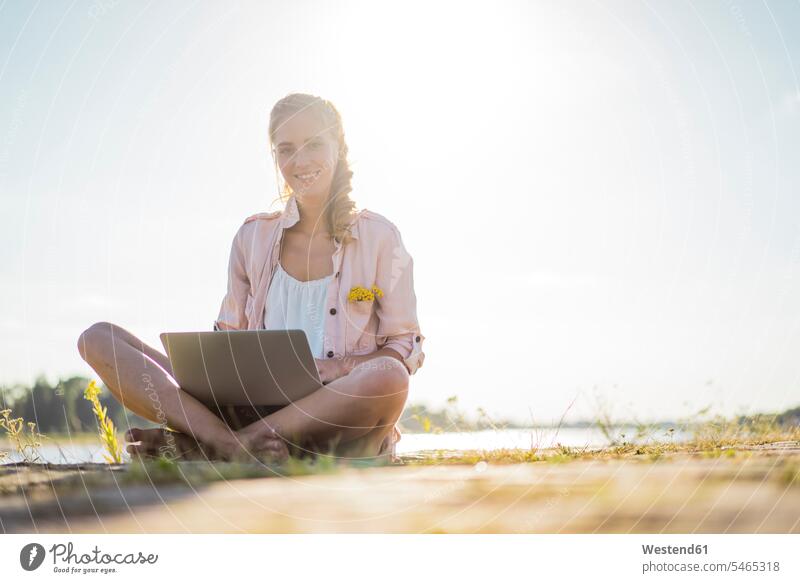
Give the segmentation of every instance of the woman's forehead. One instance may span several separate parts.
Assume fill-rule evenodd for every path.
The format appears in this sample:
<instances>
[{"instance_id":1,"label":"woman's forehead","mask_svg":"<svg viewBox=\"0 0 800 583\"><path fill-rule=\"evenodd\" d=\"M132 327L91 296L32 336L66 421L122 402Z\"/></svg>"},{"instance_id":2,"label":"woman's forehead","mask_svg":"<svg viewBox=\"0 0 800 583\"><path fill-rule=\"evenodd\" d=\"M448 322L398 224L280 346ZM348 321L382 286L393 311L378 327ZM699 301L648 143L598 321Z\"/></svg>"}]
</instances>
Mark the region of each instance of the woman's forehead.
<instances>
[{"instance_id":1,"label":"woman's forehead","mask_svg":"<svg viewBox=\"0 0 800 583\"><path fill-rule=\"evenodd\" d=\"M290 116L279 123L274 135L274 141L276 146L280 146L284 143L289 144L298 145L316 137L325 137L327 132L325 132L325 125L319 115L311 110L305 110Z\"/></svg>"}]
</instances>

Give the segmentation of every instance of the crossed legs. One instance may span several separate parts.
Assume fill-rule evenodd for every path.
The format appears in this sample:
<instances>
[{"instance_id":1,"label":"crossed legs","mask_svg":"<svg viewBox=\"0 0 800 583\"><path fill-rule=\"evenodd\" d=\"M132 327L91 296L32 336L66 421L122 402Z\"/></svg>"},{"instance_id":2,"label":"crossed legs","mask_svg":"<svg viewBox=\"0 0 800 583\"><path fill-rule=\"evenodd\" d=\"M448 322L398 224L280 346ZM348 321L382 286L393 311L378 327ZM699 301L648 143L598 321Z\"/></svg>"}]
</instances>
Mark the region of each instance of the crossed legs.
<instances>
[{"instance_id":1,"label":"crossed legs","mask_svg":"<svg viewBox=\"0 0 800 583\"><path fill-rule=\"evenodd\" d=\"M112 393L124 407L142 417L175 430L179 449L193 444L205 456L227 459L262 454L280 458L287 454L287 444L299 450L325 451L333 443L336 455L359 457L377 455L385 438L391 434L405 404L408 387L408 373L401 363L390 357L377 357L360 365L348 374L322 387L313 393L243 428L234 428L196 399L181 389L171 375L172 371L167 356L148 345L123 328L107 322L98 322L84 331L77 342L82 357L97 373ZM163 433L159 430L133 430L128 434L132 441L141 441L142 445L127 448L132 453L151 453L154 446L163 445Z\"/></svg>"}]
</instances>

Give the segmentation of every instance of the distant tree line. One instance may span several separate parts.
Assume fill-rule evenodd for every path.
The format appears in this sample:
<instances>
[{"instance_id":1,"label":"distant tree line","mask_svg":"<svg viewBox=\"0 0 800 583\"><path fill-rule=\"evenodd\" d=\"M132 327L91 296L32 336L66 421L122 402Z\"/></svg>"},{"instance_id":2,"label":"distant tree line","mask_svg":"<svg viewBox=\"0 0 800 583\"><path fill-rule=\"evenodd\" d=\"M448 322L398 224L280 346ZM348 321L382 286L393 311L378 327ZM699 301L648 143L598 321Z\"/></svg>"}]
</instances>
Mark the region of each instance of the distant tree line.
<instances>
[{"instance_id":1,"label":"distant tree line","mask_svg":"<svg viewBox=\"0 0 800 583\"><path fill-rule=\"evenodd\" d=\"M43 375L35 380L33 387L19 384L11 386L0 386L0 409L11 408L13 417L22 417L26 422L33 421L41 433L96 432L97 427L90 403L82 397L90 379L80 376L60 380L52 386ZM523 427L510 421L492 419L479 407L477 415L468 417L459 409L456 397L450 397L445 407L438 410L429 409L423 404L408 404L400 417L400 425L404 432L470 431L489 429L506 429ZM105 386L101 384L103 391L99 399L120 432L132 427L156 427L154 423L126 410ZM778 414L741 416L736 420L743 425L768 420L784 427L800 427L800 406ZM581 427L594 425L593 421L577 421L563 426Z\"/></svg>"},{"instance_id":2,"label":"distant tree line","mask_svg":"<svg viewBox=\"0 0 800 583\"><path fill-rule=\"evenodd\" d=\"M41 433L97 432L97 427L90 402L84 399L83 395L90 379L80 376L62 379L51 385L44 376L39 376L32 386L18 384L11 386L0 386L0 409L11 408L13 417L22 417L26 422L33 421ZM456 397L450 397L445 408L433 411L422 404L408 404L399 421L404 432L468 431L493 428L495 422L479 410L478 420L469 419L458 409ZM99 397L102 405L107 408L108 414L121 433L131 427L156 427L154 423L126 410L102 383L98 383L103 391ZM508 422L496 422L500 426L506 428L515 426Z\"/></svg>"},{"instance_id":3,"label":"distant tree line","mask_svg":"<svg viewBox=\"0 0 800 583\"><path fill-rule=\"evenodd\" d=\"M97 432L97 426L92 410L92 404L83 398L84 391L89 382L88 378L78 376L58 381L55 386L51 385L44 376L39 376L32 387L18 384L0 387L0 409L12 409L13 418L22 417L27 422L36 422L38 431L44 434L50 433ZM124 409L117 399L102 384L103 392L100 396L100 403L107 408L108 414L120 431L126 431L130 426L151 427L157 425Z\"/></svg>"},{"instance_id":4,"label":"distant tree line","mask_svg":"<svg viewBox=\"0 0 800 583\"><path fill-rule=\"evenodd\" d=\"M739 424L743 425L750 424L756 424L760 422L765 422L769 423L773 422L779 426L788 428L795 427L800 427L800 406L776 414L758 414L746 416L739 416L737 420Z\"/></svg>"}]
</instances>

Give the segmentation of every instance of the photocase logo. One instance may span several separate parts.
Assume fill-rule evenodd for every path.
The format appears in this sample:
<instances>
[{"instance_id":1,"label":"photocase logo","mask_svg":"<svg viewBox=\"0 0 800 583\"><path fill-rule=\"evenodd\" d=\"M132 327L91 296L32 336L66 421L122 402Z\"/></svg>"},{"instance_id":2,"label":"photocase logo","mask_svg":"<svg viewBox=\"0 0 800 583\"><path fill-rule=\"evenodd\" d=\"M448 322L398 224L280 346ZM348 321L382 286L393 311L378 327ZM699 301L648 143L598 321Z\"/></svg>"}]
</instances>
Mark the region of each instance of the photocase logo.
<instances>
[{"instance_id":1,"label":"photocase logo","mask_svg":"<svg viewBox=\"0 0 800 583\"><path fill-rule=\"evenodd\" d=\"M43 546L37 543L29 543L23 547L20 553L20 563L23 569L27 571L34 571L42 564L45 558L45 550Z\"/></svg>"}]
</instances>

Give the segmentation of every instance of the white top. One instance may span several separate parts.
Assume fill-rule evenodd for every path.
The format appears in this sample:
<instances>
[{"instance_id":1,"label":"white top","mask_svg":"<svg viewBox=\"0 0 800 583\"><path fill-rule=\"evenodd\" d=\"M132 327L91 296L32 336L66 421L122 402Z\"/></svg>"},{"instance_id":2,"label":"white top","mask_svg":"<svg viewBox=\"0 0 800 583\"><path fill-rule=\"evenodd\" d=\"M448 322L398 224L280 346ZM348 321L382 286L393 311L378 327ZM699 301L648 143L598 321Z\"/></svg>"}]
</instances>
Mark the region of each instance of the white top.
<instances>
[{"instance_id":1,"label":"white top","mask_svg":"<svg viewBox=\"0 0 800 583\"><path fill-rule=\"evenodd\" d=\"M323 358L324 318L328 285L333 275L305 282L297 280L287 273L278 262L268 293L267 302L269 309L265 312L264 327L269 330L282 329L303 329L308 337L312 355L317 358Z\"/></svg>"}]
</instances>

